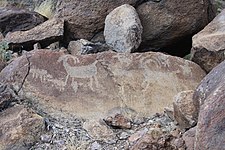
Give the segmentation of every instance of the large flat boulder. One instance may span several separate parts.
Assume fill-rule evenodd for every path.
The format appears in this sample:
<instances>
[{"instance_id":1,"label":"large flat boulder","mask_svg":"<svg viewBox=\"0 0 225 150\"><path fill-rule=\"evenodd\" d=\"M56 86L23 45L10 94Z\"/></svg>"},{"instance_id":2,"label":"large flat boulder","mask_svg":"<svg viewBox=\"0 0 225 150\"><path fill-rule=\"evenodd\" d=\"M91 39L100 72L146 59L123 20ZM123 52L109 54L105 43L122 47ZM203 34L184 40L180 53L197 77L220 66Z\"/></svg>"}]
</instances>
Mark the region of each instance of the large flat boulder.
<instances>
[{"instance_id":1,"label":"large flat boulder","mask_svg":"<svg viewBox=\"0 0 225 150\"><path fill-rule=\"evenodd\" d=\"M195 62L201 66L202 68L208 72L212 71L211 70L225 59L224 55L225 49L225 45L224 41L225 35L225 11L224 9L221 13L200 32L194 36L193 37L193 43L192 45L193 47L191 52L192 56L191 60Z\"/></svg>"},{"instance_id":2,"label":"large flat boulder","mask_svg":"<svg viewBox=\"0 0 225 150\"><path fill-rule=\"evenodd\" d=\"M225 61L223 61L223 62L213 69L202 81L196 90L193 99L196 107L199 111L198 123L197 126L196 133L195 148L196 150L207 149L220 150L225 148L225 129L224 131L225 125L225 96L224 94L225 90L225 86L224 82L225 76L224 74L225 70Z\"/></svg>"},{"instance_id":3,"label":"large flat boulder","mask_svg":"<svg viewBox=\"0 0 225 150\"><path fill-rule=\"evenodd\" d=\"M20 31L9 33L6 36L4 40L7 41L10 47L10 49L15 50L19 49L21 50L23 49L28 50L32 50L35 43L38 43L44 48L55 42L60 41L61 41L64 34L64 21L60 19L52 19L47 21L42 24L35 27L27 31Z\"/></svg>"},{"instance_id":4,"label":"large flat boulder","mask_svg":"<svg viewBox=\"0 0 225 150\"><path fill-rule=\"evenodd\" d=\"M4 35L5 35L9 32L20 31L25 31L31 29L47 20L48 19L38 13L23 9L13 8L6 8L0 7L0 32Z\"/></svg>"},{"instance_id":5,"label":"large flat boulder","mask_svg":"<svg viewBox=\"0 0 225 150\"><path fill-rule=\"evenodd\" d=\"M99 54L74 56L70 55L66 55L60 52L56 52L43 50L39 50L30 52L15 60L4 69L2 71L0 75L0 82L5 83L12 84L14 88L18 91L19 95L31 99L34 104L38 103L39 107L52 114L57 111L74 113L79 116L90 119L102 118L109 111L116 108L125 108L133 110L141 115L146 116L151 115L157 112L163 112L164 107L172 104L174 95L182 91L195 89L198 84L205 75L205 72L196 64L178 57L174 57L160 53L141 53L128 54L109 52L104 52Z\"/></svg>"},{"instance_id":6,"label":"large flat boulder","mask_svg":"<svg viewBox=\"0 0 225 150\"><path fill-rule=\"evenodd\" d=\"M215 14L212 7L210 0L205 0L201 1L197 0L165 0L167 1L161 0L155 1L148 1L144 3L137 7L137 11L141 20L143 27L143 33L142 40L144 45L150 47L157 49L168 46L175 43L184 38L190 37L201 30L211 21Z\"/></svg>"}]
</instances>

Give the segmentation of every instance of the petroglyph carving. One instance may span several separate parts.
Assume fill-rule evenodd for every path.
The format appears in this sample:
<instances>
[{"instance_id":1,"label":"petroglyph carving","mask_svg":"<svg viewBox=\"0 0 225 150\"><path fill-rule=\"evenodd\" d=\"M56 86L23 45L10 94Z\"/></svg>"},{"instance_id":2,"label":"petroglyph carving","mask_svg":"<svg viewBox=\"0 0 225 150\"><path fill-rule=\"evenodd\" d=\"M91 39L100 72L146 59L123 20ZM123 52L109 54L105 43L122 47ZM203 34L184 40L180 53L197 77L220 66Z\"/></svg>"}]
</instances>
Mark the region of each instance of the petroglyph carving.
<instances>
[{"instance_id":1,"label":"petroglyph carving","mask_svg":"<svg viewBox=\"0 0 225 150\"><path fill-rule=\"evenodd\" d=\"M97 73L97 69L96 65L97 61L93 62L92 64L80 66L76 66L72 66L68 63L68 59L71 58L74 62L75 65L78 63L79 63L79 59L73 56L69 55L62 55L58 60L58 62L63 62L63 65L67 73L66 80L65 79L65 84L69 83L68 82L69 77L72 78L72 82L71 85L75 92L77 92L78 88L79 85L77 81L73 80L76 78L80 78L84 79L87 78L89 79L89 83L88 84L91 90L94 91L93 85L95 82L95 86L98 88L99 84L97 79L96 78Z\"/></svg>"},{"instance_id":2,"label":"petroglyph carving","mask_svg":"<svg viewBox=\"0 0 225 150\"><path fill-rule=\"evenodd\" d=\"M54 79L53 76L48 73L47 70L39 69L32 69L34 68L30 69L30 73L32 74L32 78L36 79L40 79L41 82L50 82L52 83L51 86L56 86L54 87L60 91L63 91L65 88L65 84L62 80Z\"/></svg>"},{"instance_id":3,"label":"petroglyph carving","mask_svg":"<svg viewBox=\"0 0 225 150\"><path fill-rule=\"evenodd\" d=\"M150 56L142 57L140 60L141 68L145 69L144 70L144 79L142 83L142 87L144 87L144 90L147 90L150 86L153 81L152 82L153 77L155 81L156 80L158 79L154 77L155 73L154 75L154 70L150 69L153 68L157 68L168 67L167 65L168 61L167 63L163 63L163 61L157 57L154 57L154 55L148 55ZM152 67L153 66L155 67Z\"/></svg>"}]
</instances>

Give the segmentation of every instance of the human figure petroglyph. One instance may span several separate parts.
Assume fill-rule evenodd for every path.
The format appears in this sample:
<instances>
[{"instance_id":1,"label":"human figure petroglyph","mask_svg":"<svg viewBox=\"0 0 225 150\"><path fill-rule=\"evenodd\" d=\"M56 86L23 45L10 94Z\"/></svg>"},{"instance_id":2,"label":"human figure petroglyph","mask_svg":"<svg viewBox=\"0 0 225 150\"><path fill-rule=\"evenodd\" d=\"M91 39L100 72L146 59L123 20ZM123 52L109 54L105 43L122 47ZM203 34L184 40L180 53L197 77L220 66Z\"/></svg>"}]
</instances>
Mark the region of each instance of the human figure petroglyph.
<instances>
[{"instance_id":1,"label":"human figure petroglyph","mask_svg":"<svg viewBox=\"0 0 225 150\"><path fill-rule=\"evenodd\" d=\"M87 78L91 81L89 81L89 86L92 91L94 91L93 84L94 81L97 88L98 86L98 80L96 78L97 73L97 69L96 65L97 61L93 62L92 64L79 66L72 66L68 63L68 59L70 58L74 61L74 65L75 64L79 63L79 59L77 57L69 55L64 55L60 57L57 62L63 62L63 65L67 73L66 80L65 79L65 84L69 83L68 82L69 77L73 78L72 79L72 81L71 85L75 92L77 92L78 88L78 82L73 80L76 78L82 78L82 79Z\"/></svg>"}]
</instances>

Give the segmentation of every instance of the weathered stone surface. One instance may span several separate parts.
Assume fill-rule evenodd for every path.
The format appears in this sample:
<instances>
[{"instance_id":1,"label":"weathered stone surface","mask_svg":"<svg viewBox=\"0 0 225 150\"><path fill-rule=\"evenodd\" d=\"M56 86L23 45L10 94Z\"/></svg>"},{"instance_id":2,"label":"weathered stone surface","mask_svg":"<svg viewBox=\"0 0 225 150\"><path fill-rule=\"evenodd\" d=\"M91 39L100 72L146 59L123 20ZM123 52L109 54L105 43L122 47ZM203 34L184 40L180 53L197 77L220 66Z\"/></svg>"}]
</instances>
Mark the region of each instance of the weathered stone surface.
<instances>
[{"instance_id":1,"label":"weathered stone surface","mask_svg":"<svg viewBox=\"0 0 225 150\"><path fill-rule=\"evenodd\" d=\"M142 30L143 29L140 20L136 11L135 8L130 5L126 4L123 5L116 8L111 12L107 15L105 22L104 34L106 43L108 45L118 52L132 52L136 50L139 46L141 42Z\"/></svg>"},{"instance_id":2,"label":"weathered stone surface","mask_svg":"<svg viewBox=\"0 0 225 150\"><path fill-rule=\"evenodd\" d=\"M183 140L172 136L173 135L166 135L160 134L156 136L155 136L157 133L157 131L151 131L154 132L150 134L146 134L139 140L137 142L131 149L132 150L138 150L142 149L153 150L171 150L175 150L179 149L184 150L185 147L184 142Z\"/></svg>"},{"instance_id":3,"label":"weathered stone surface","mask_svg":"<svg viewBox=\"0 0 225 150\"><path fill-rule=\"evenodd\" d=\"M106 122L107 126L108 125L114 128L126 129L130 129L131 127L131 120L120 114L117 114L113 117L109 117L103 120Z\"/></svg>"},{"instance_id":4,"label":"weathered stone surface","mask_svg":"<svg viewBox=\"0 0 225 150\"><path fill-rule=\"evenodd\" d=\"M187 129L193 127L197 122L197 117L198 113L195 106L194 107L193 98L192 100L194 91L192 90L188 90L190 91L183 91L179 93L175 96L175 100L173 104L174 110L174 117L175 119L178 123L180 128L183 129Z\"/></svg>"},{"instance_id":5,"label":"weathered stone surface","mask_svg":"<svg viewBox=\"0 0 225 150\"><path fill-rule=\"evenodd\" d=\"M9 32L19 31L23 31L28 30L42 23L47 20L46 18L39 14L38 13L29 11L24 9L10 8L1 8L0 6L0 32L4 35L5 35Z\"/></svg>"},{"instance_id":6,"label":"weathered stone surface","mask_svg":"<svg viewBox=\"0 0 225 150\"><path fill-rule=\"evenodd\" d=\"M156 1L149 1L144 3L137 7L137 11L141 20L143 27L143 33L142 40L145 45L154 48L160 48L165 47L174 43L186 37L190 37L202 29L211 21L214 16L215 12L213 12L212 6L210 0L205 0L201 1L197 0L166 0L168 1L161 0Z\"/></svg>"},{"instance_id":7,"label":"weathered stone surface","mask_svg":"<svg viewBox=\"0 0 225 150\"><path fill-rule=\"evenodd\" d=\"M0 148L1 150L5 150L12 149L10 150L21 149L27 149L39 138L38 135L43 131L44 127L44 123L43 118L38 115L34 113L30 110L22 107L23 106L14 106L14 107L4 110L6 111L0 112L0 120L1 118L0 125Z\"/></svg>"},{"instance_id":8,"label":"weathered stone surface","mask_svg":"<svg viewBox=\"0 0 225 150\"><path fill-rule=\"evenodd\" d=\"M225 61L223 61L223 62L213 69L202 81L196 90L193 99L197 110L198 108L199 110L199 114L197 127L196 132L195 150L208 149L219 150L225 148L225 138L224 140L225 134L224 126L225 124L225 94L224 96L225 88L224 80L225 76L224 74L225 70Z\"/></svg>"},{"instance_id":9,"label":"weathered stone surface","mask_svg":"<svg viewBox=\"0 0 225 150\"><path fill-rule=\"evenodd\" d=\"M0 7L13 7L25 9L35 11L47 17L49 17L49 16L45 14L54 14L56 5L58 1L59 0L1 0L0 3Z\"/></svg>"},{"instance_id":10,"label":"weathered stone surface","mask_svg":"<svg viewBox=\"0 0 225 150\"><path fill-rule=\"evenodd\" d=\"M9 86L2 84L0 84L0 112L4 111L6 109L15 105L15 103L19 101L20 100L19 96L18 98L14 90Z\"/></svg>"},{"instance_id":11,"label":"weathered stone surface","mask_svg":"<svg viewBox=\"0 0 225 150\"><path fill-rule=\"evenodd\" d=\"M59 0L56 11L56 16L60 18L65 18L66 24L66 36L70 39L76 40L77 39L85 39L90 40L94 35L100 31L103 31L105 18L109 12L110 12L117 7L124 4L133 4L133 5L139 0L85 0L72 0L74 1L68 0Z\"/></svg>"},{"instance_id":12,"label":"weathered stone surface","mask_svg":"<svg viewBox=\"0 0 225 150\"><path fill-rule=\"evenodd\" d=\"M174 57L160 53L138 53L132 54L108 52L99 53L98 55L84 55L78 56L66 55L61 52L57 52L41 50L29 52L29 53L15 60L4 69L2 71L0 75L0 81L4 83L13 83L14 88L19 90L22 83L23 87L18 93L38 103L40 107L50 113L58 110L63 111L72 112L79 116L92 119L104 117L104 114L116 107L124 107L132 109L142 115L150 115L158 112L162 112L164 107L172 104L174 95L181 91L194 89L205 75L205 72L197 65L192 62L176 57Z\"/></svg>"},{"instance_id":13,"label":"weathered stone surface","mask_svg":"<svg viewBox=\"0 0 225 150\"><path fill-rule=\"evenodd\" d=\"M3 38L4 40L4 37L2 33L0 31L0 43Z\"/></svg>"},{"instance_id":14,"label":"weathered stone surface","mask_svg":"<svg viewBox=\"0 0 225 150\"><path fill-rule=\"evenodd\" d=\"M5 69L3 68L7 65L6 62L5 62L1 60L0 61L0 73L2 69Z\"/></svg>"},{"instance_id":15,"label":"weathered stone surface","mask_svg":"<svg viewBox=\"0 0 225 150\"><path fill-rule=\"evenodd\" d=\"M185 142L186 148L186 150L194 150L195 137L196 131L196 127L195 127L193 128L192 128L185 132L182 137Z\"/></svg>"},{"instance_id":16,"label":"weathered stone surface","mask_svg":"<svg viewBox=\"0 0 225 150\"><path fill-rule=\"evenodd\" d=\"M109 47L106 45L99 43L93 43L89 41L84 39L82 39L75 41L71 41L68 46L68 50L71 54L75 56L76 55L92 54L100 52L107 51L109 50Z\"/></svg>"},{"instance_id":17,"label":"weathered stone surface","mask_svg":"<svg viewBox=\"0 0 225 150\"><path fill-rule=\"evenodd\" d=\"M96 139L97 140L111 140L116 137L115 136L115 135L112 130L108 127L107 126L105 123L97 121L88 121L90 122L85 122L83 125L83 127L88 133L91 137Z\"/></svg>"},{"instance_id":18,"label":"weathered stone surface","mask_svg":"<svg viewBox=\"0 0 225 150\"><path fill-rule=\"evenodd\" d=\"M35 27L27 31L19 31L11 33L8 33L5 38L12 50L23 49L28 50L32 50L34 44L39 43L43 49L52 43L59 41L62 39L64 32L64 21L59 19L51 19L38 26Z\"/></svg>"},{"instance_id":19,"label":"weathered stone surface","mask_svg":"<svg viewBox=\"0 0 225 150\"><path fill-rule=\"evenodd\" d=\"M225 59L224 55L225 49L225 45L224 41L225 35L225 10L223 10L217 17L200 32L193 37L193 47L191 52L192 56L191 60L195 62L201 66L202 68L208 72L211 71L211 70Z\"/></svg>"}]
</instances>

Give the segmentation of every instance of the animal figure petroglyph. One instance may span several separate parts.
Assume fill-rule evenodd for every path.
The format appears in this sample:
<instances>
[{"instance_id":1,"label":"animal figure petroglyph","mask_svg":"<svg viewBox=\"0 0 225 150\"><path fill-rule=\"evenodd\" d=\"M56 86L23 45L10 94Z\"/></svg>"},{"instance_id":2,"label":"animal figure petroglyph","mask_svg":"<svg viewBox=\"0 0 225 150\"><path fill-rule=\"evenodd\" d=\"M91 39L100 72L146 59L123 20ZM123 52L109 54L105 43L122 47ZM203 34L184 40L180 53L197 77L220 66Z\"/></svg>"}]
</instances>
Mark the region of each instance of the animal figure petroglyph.
<instances>
[{"instance_id":1,"label":"animal figure petroglyph","mask_svg":"<svg viewBox=\"0 0 225 150\"><path fill-rule=\"evenodd\" d=\"M155 81L156 80L158 79L154 77L155 75L155 74L151 68L153 65L154 67L152 68L160 68L165 65L160 61L162 60L154 56L150 55L149 56L143 57L140 59L141 68L145 69L144 70L144 74L143 72L144 78L144 79L142 83L143 88L144 86L144 91L148 89L151 86L152 80L153 77ZM157 74L159 74L158 72Z\"/></svg>"},{"instance_id":2,"label":"animal figure petroglyph","mask_svg":"<svg viewBox=\"0 0 225 150\"><path fill-rule=\"evenodd\" d=\"M69 83L68 82L69 77L73 78L72 79L72 81L71 85L75 92L77 92L78 88L78 82L73 80L76 78L80 78L84 79L85 78L89 78L89 84L88 84L91 90L94 91L93 84L94 80L95 82L96 87L98 87L98 80L96 78L97 73L97 69L96 65L97 61L93 62L92 64L80 66L71 66L68 62L68 60L69 58L73 60L75 65L76 64L79 63L79 59L77 57L69 55L64 55L60 57L57 62L63 62L63 65L67 73L66 80L65 79L65 84Z\"/></svg>"},{"instance_id":3,"label":"animal figure petroglyph","mask_svg":"<svg viewBox=\"0 0 225 150\"><path fill-rule=\"evenodd\" d=\"M36 69L32 68L31 70L30 68L30 73L31 73L33 78L36 79L40 79L41 82L49 82L53 83L51 85L58 89L58 90L63 91L65 86L65 83L60 80L56 79L54 79L54 77L47 72L49 71L42 69Z\"/></svg>"}]
</instances>

